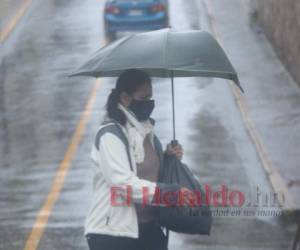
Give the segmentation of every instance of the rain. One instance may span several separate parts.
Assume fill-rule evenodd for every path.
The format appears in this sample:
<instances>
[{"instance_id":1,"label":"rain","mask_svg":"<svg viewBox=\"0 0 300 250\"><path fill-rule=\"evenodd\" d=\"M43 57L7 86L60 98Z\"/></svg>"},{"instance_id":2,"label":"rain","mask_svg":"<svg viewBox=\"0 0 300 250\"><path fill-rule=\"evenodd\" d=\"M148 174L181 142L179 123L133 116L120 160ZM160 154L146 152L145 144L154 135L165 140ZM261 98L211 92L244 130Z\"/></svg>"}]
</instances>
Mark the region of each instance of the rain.
<instances>
[{"instance_id":1,"label":"rain","mask_svg":"<svg viewBox=\"0 0 300 250\"><path fill-rule=\"evenodd\" d=\"M34 250L70 249L87 250L88 246L83 234L84 223L92 198L92 177L90 152L98 128L105 114L105 106L108 95L115 86L116 78L69 77L70 73L94 54L98 49L111 42L105 33L103 16L105 1L93 0L43 0L0 1L0 26L1 30L0 61L0 250L15 250L19 249ZM216 193L224 184L231 192L240 191L247 200L239 212L232 208L222 213L215 212L210 236L192 235L170 232L169 250L194 250L198 249L231 250L239 249L278 250L292 249L299 223L299 193L300 99L299 85L280 60L260 26L253 22L253 8L257 8L251 1L227 0L222 1L212 0L169 0L170 27L178 31L193 30L204 30L211 33L220 43L237 72L244 94L230 80L200 77L174 78L176 118L176 138L184 149L183 162L187 164L203 185L208 184ZM172 140L172 100L170 78L152 77L155 110L152 115L156 121L155 130L164 147ZM116 34L115 40L141 31L123 31Z\"/></svg>"}]
</instances>

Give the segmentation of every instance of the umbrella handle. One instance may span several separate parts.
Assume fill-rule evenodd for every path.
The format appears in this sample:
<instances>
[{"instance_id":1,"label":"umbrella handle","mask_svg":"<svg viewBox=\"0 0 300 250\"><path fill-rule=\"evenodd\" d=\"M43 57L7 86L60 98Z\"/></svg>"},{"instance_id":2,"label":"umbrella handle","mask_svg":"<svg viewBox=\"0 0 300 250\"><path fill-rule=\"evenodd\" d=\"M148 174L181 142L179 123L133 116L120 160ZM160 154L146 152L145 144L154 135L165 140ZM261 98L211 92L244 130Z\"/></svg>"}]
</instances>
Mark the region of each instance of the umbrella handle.
<instances>
[{"instance_id":1,"label":"umbrella handle","mask_svg":"<svg viewBox=\"0 0 300 250\"><path fill-rule=\"evenodd\" d=\"M172 140L171 142L171 146L174 147L178 145L178 140Z\"/></svg>"}]
</instances>

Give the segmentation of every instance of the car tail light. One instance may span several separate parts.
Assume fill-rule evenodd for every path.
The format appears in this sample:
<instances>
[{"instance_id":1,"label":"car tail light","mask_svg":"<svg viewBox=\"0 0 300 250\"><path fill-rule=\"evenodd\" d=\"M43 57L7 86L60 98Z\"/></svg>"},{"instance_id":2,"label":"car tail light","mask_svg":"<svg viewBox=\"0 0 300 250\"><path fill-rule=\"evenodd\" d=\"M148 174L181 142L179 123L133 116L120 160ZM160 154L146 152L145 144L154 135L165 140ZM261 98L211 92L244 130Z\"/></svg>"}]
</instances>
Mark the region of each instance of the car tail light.
<instances>
[{"instance_id":1,"label":"car tail light","mask_svg":"<svg viewBox=\"0 0 300 250\"><path fill-rule=\"evenodd\" d=\"M110 6L106 6L105 11L107 13L115 14L119 14L120 13L120 9L119 8L115 6L109 5Z\"/></svg>"},{"instance_id":2,"label":"car tail light","mask_svg":"<svg viewBox=\"0 0 300 250\"><path fill-rule=\"evenodd\" d=\"M155 4L152 8L152 12L161 12L166 10L164 9L166 9L164 4L159 3Z\"/></svg>"}]
</instances>

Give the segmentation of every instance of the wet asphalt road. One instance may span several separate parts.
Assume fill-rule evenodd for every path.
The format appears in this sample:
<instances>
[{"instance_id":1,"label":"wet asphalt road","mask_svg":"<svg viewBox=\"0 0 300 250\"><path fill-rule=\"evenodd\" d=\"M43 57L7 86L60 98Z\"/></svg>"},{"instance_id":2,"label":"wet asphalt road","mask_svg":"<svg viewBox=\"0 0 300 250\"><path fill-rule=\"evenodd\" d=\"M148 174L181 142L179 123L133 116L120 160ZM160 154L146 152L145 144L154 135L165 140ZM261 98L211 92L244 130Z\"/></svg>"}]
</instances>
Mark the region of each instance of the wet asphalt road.
<instances>
[{"instance_id":1,"label":"wet asphalt road","mask_svg":"<svg viewBox=\"0 0 300 250\"><path fill-rule=\"evenodd\" d=\"M1 45L0 90L0 164L1 168L0 183L0 249L23 249L30 233L38 212L42 206L51 188L52 182L59 165L63 158L71 138L78 123L95 80L84 78L68 78L67 74L83 61L89 55L104 44L102 16L103 2L88 0L84 1L74 0L65 1L51 0L40 1L36 0L7 41ZM217 188L221 183L244 192L248 196L258 186L268 193L271 189L254 147L245 129L233 96L226 82L222 80L189 78L191 79L175 79L178 137L185 150L184 160L199 176L204 183L208 183ZM83 236L83 225L91 197L92 180L89 165L89 155L94 135L104 113L103 109L107 96L114 84L114 79L103 79L88 123L84 135L67 176L58 200L55 204L38 248L43 250L62 249L88 249ZM287 249L290 244L294 227L275 218L265 218L253 217L227 217L215 218L211 237L171 234L170 250L223 249ZM203 3L199 1L171 0L171 25L177 29L200 28L211 30ZM170 85L168 80L154 79L154 95L157 105L154 116L157 121L157 133L165 145L171 138L171 107Z\"/></svg>"}]
</instances>

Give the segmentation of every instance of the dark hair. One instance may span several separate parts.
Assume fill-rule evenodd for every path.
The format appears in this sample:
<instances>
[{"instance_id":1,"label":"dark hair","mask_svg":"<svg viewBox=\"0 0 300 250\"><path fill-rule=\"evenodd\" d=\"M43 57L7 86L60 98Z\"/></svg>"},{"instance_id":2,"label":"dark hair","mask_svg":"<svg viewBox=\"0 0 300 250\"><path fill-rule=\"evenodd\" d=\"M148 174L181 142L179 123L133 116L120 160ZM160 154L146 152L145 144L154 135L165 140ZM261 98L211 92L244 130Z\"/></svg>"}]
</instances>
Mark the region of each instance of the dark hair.
<instances>
[{"instance_id":1,"label":"dark hair","mask_svg":"<svg viewBox=\"0 0 300 250\"><path fill-rule=\"evenodd\" d=\"M151 84L151 79L148 74L140 70L134 69L130 69L125 71L121 74L117 80L115 89L113 89L107 100L106 107L108 117L115 120L120 123L120 124L125 125L126 121L126 117L125 115L118 107L120 100L121 93L124 92L128 94L129 95L133 95L139 88L145 84Z\"/></svg>"}]
</instances>

